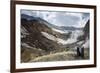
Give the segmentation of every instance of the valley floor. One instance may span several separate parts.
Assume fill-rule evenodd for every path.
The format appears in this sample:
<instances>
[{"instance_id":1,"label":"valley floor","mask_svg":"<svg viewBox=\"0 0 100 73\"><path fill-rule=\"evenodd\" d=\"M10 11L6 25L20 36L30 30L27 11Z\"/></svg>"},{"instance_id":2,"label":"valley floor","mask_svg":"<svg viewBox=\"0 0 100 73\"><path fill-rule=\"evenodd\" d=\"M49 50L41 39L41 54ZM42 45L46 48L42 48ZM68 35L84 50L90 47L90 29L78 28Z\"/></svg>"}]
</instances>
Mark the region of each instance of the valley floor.
<instances>
[{"instance_id":1,"label":"valley floor","mask_svg":"<svg viewBox=\"0 0 100 73\"><path fill-rule=\"evenodd\" d=\"M31 55L31 57L29 56L23 58L26 58L30 57L30 59L26 61L29 62L43 62L56 61L62 61L75 60L82 60L89 59L89 52L86 48L85 50L84 54L84 58L77 56L77 54L76 50L71 50L60 52L55 53L51 53L46 55L34 57L34 54ZM25 54L27 54L26 52ZM23 60L22 62L24 62Z\"/></svg>"},{"instance_id":2,"label":"valley floor","mask_svg":"<svg viewBox=\"0 0 100 73\"><path fill-rule=\"evenodd\" d=\"M30 62L41 62L54 61L64 61L73 60L77 60L88 59L88 54L85 50L85 54L84 58L78 57L76 52L74 51L62 51L64 52L60 52L52 54L41 56L34 59L30 60Z\"/></svg>"}]
</instances>

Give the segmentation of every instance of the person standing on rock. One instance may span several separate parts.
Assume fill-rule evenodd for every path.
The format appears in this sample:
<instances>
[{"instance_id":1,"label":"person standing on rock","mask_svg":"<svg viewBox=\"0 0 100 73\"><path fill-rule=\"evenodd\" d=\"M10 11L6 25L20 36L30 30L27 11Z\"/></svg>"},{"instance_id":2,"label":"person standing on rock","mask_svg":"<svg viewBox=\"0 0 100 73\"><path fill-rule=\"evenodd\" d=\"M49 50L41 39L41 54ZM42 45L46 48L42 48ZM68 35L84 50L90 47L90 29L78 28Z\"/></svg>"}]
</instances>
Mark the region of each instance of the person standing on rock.
<instances>
[{"instance_id":1,"label":"person standing on rock","mask_svg":"<svg viewBox=\"0 0 100 73\"><path fill-rule=\"evenodd\" d=\"M81 48L77 47L77 57L85 58L84 57L84 47Z\"/></svg>"},{"instance_id":2,"label":"person standing on rock","mask_svg":"<svg viewBox=\"0 0 100 73\"><path fill-rule=\"evenodd\" d=\"M84 47L82 47L81 50L81 57L84 58Z\"/></svg>"},{"instance_id":3,"label":"person standing on rock","mask_svg":"<svg viewBox=\"0 0 100 73\"><path fill-rule=\"evenodd\" d=\"M77 56L81 56L80 49L81 48L77 47Z\"/></svg>"}]
</instances>

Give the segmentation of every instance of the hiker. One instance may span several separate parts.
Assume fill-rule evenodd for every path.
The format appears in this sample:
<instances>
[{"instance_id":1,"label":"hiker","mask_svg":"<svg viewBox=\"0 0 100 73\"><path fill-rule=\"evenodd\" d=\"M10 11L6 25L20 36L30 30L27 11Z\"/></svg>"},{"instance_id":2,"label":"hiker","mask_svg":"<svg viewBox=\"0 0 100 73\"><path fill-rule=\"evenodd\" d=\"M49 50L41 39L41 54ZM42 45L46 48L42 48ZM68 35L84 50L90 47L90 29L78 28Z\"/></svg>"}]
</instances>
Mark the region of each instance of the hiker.
<instances>
[{"instance_id":1,"label":"hiker","mask_svg":"<svg viewBox=\"0 0 100 73\"><path fill-rule=\"evenodd\" d=\"M81 57L84 58L84 47L82 47L81 50Z\"/></svg>"},{"instance_id":2,"label":"hiker","mask_svg":"<svg viewBox=\"0 0 100 73\"><path fill-rule=\"evenodd\" d=\"M81 56L80 49L81 48L77 47L77 56Z\"/></svg>"},{"instance_id":3,"label":"hiker","mask_svg":"<svg viewBox=\"0 0 100 73\"><path fill-rule=\"evenodd\" d=\"M77 56L83 58L84 58L84 47L81 48L77 47Z\"/></svg>"}]
</instances>

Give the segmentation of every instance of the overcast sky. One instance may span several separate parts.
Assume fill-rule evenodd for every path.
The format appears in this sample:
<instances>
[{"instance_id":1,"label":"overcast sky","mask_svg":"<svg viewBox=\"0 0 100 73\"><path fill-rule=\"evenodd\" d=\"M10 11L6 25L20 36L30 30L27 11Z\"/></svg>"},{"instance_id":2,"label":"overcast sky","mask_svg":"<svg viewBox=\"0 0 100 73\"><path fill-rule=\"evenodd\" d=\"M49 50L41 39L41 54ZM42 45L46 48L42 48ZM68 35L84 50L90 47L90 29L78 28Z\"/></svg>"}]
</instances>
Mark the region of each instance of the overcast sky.
<instances>
[{"instance_id":1,"label":"overcast sky","mask_svg":"<svg viewBox=\"0 0 100 73\"><path fill-rule=\"evenodd\" d=\"M52 24L59 26L67 26L80 27L84 27L86 23L90 18L90 14L88 13L83 13L69 12L65 11L61 12L60 11L56 12L52 11L39 11L25 10L21 10L21 14L25 14L36 17L39 17L47 21Z\"/></svg>"}]
</instances>

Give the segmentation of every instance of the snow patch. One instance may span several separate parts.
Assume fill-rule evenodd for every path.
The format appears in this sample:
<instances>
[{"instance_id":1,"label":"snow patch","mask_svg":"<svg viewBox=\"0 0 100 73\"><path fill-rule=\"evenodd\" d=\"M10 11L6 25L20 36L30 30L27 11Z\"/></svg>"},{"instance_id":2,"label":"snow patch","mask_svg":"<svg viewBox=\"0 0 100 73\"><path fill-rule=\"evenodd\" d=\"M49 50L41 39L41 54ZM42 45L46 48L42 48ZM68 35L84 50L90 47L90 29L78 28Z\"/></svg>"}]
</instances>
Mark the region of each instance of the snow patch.
<instances>
[{"instance_id":1,"label":"snow patch","mask_svg":"<svg viewBox=\"0 0 100 73\"><path fill-rule=\"evenodd\" d=\"M26 47L29 48L34 48L30 46L26 43L22 43L21 45Z\"/></svg>"},{"instance_id":2,"label":"snow patch","mask_svg":"<svg viewBox=\"0 0 100 73\"><path fill-rule=\"evenodd\" d=\"M62 34L67 33L68 33L68 31L64 31L53 28L52 29L52 30L58 32Z\"/></svg>"},{"instance_id":3,"label":"snow patch","mask_svg":"<svg viewBox=\"0 0 100 73\"><path fill-rule=\"evenodd\" d=\"M70 38L67 40L62 40L64 39L57 38L57 42L64 45L69 44L76 42L76 39L72 39Z\"/></svg>"},{"instance_id":4,"label":"snow patch","mask_svg":"<svg viewBox=\"0 0 100 73\"><path fill-rule=\"evenodd\" d=\"M51 40L54 41L56 40L56 37L52 35L45 32L41 32L43 36L47 37L46 38Z\"/></svg>"}]
</instances>

